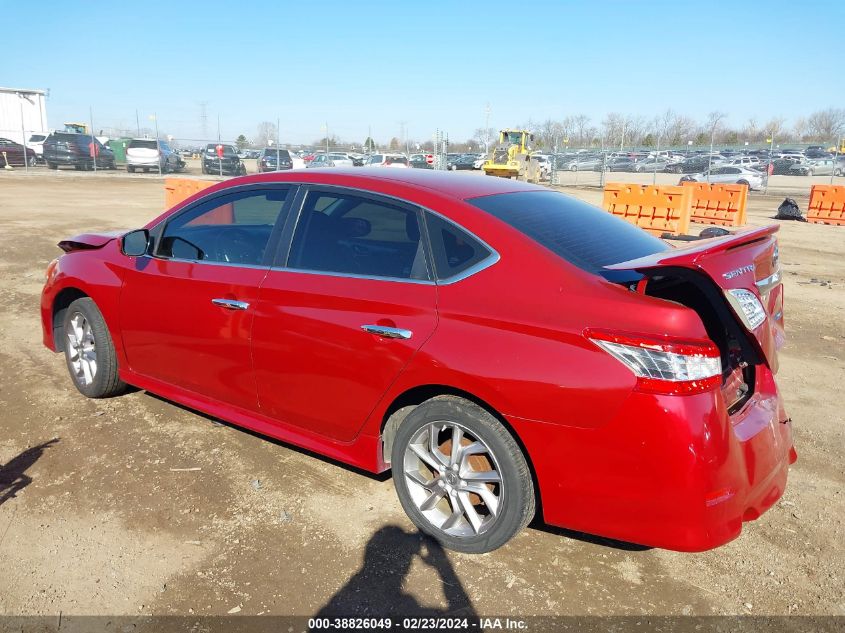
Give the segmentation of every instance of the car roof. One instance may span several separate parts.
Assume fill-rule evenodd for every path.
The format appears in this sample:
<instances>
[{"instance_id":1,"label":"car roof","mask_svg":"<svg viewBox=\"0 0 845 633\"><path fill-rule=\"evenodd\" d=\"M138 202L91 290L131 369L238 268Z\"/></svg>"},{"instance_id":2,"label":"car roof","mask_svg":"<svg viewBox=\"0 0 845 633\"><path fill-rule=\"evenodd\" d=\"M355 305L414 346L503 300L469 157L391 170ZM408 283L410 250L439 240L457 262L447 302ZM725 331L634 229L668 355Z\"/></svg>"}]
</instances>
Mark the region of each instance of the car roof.
<instances>
[{"instance_id":1,"label":"car roof","mask_svg":"<svg viewBox=\"0 0 845 633\"><path fill-rule=\"evenodd\" d=\"M496 194L527 191L547 191L547 188L509 179L476 175L460 175L445 171L416 169L402 170L373 170L350 168L337 168L329 170L304 170L300 169L283 172L272 172L247 176L225 181L223 189L234 184L252 184L264 182L298 182L308 184L319 184L367 188L373 187L377 189L379 184L387 183L407 186L421 191L428 190L450 197L462 200Z\"/></svg>"}]
</instances>

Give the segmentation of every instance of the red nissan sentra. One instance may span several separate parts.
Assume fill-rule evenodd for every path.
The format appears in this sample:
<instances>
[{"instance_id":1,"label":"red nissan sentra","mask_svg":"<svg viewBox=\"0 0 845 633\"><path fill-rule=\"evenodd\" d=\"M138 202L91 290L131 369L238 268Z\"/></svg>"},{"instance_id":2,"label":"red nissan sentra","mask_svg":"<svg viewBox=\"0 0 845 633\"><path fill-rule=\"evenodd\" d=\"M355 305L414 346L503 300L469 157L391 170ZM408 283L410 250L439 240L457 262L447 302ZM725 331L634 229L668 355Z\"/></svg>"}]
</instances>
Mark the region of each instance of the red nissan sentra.
<instances>
[{"instance_id":1,"label":"red nissan sentra","mask_svg":"<svg viewBox=\"0 0 845 633\"><path fill-rule=\"evenodd\" d=\"M538 504L548 524L653 546L691 552L716 547L740 535L743 522L760 517L784 492L789 464L795 461L790 422L776 385L777 351L783 341L783 307L775 227L750 229L676 248L599 209L547 188L506 180L418 170L359 171L354 169L293 171L232 179L200 192L138 230L120 234L82 234L58 244L66 253L49 265L41 306L45 346L64 353L72 380L80 393L93 398L117 395L128 383L233 423L375 473L391 469L400 503L417 527L455 550L484 553L503 545L530 521Z\"/></svg>"}]
</instances>

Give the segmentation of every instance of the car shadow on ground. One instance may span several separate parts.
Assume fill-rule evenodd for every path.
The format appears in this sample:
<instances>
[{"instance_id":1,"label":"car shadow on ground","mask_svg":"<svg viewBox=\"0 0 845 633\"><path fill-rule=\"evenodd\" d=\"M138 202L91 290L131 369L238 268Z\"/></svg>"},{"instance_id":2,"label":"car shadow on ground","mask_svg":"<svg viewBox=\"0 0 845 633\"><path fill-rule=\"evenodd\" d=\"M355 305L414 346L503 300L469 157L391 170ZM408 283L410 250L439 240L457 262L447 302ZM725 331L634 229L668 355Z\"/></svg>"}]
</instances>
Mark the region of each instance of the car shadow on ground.
<instances>
[{"instance_id":1,"label":"car shadow on ground","mask_svg":"<svg viewBox=\"0 0 845 633\"><path fill-rule=\"evenodd\" d=\"M315 614L314 618L360 617L393 618L395 622L404 617L429 618L446 617L475 619L477 615L472 603L446 554L440 544L418 532L407 532L397 525L386 525L378 530L367 543L362 566L337 593ZM444 609L421 604L416 597L405 589L407 576L416 558L435 571L442 583L446 604Z\"/></svg>"},{"instance_id":2,"label":"car shadow on ground","mask_svg":"<svg viewBox=\"0 0 845 633\"><path fill-rule=\"evenodd\" d=\"M227 427L299 453L322 461L377 481L386 481L392 477L390 470L380 473L375 473L352 466L317 453L273 438L204 413L145 390L145 395L158 401L175 407L201 417L217 427ZM544 524L542 518L542 504L538 503L536 515L529 525L529 528L559 536L614 549L633 552L654 549L649 546L626 542Z\"/></svg>"},{"instance_id":3,"label":"car shadow on ground","mask_svg":"<svg viewBox=\"0 0 845 633\"><path fill-rule=\"evenodd\" d=\"M59 442L59 438L55 438L24 451L5 464L0 465L0 507L31 483L32 479L26 472L42 455L47 448Z\"/></svg>"}]
</instances>

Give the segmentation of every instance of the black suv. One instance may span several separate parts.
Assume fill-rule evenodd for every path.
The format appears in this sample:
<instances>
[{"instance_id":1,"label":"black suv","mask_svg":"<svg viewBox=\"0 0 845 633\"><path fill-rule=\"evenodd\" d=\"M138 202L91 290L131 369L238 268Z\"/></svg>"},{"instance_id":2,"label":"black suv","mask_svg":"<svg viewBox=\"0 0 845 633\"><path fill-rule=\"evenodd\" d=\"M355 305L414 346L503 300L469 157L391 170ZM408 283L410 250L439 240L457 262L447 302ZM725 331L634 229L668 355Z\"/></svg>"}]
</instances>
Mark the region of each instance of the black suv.
<instances>
[{"instance_id":1,"label":"black suv","mask_svg":"<svg viewBox=\"0 0 845 633\"><path fill-rule=\"evenodd\" d=\"M232 145L222 144L222 157L219 156L217 150L218 144L211 143L207 145L202 158L202 174L215 174L232 175L237 176L246 174L246 169L240 158L238 157L236 148Z\"/></svg>"},{"instance_id":2,"label":"black suv","mask_svg":"<svg viewBox=\"0 0 845 633\"><path fill-rule=\"evenodd\" d=\"M285 149L269 148L265 148L261 152L257 162L258 171L263 172L289 170L293 168L293 163L289 151Z\"/></svg>"},{"instance_id":3,"label":"black suv","mask_svg":"<svg viewBox=\"0 0 845 633\"><path fill-rule=\"evenodd\" d=\"M91 135L66 132L53 132L45 140L43 144L43 159L50 169L56 169L61 165L73 166L76 170L93 170L96 161L97 168L116 169L114 152Z\"/></svg>"}]
</instances>

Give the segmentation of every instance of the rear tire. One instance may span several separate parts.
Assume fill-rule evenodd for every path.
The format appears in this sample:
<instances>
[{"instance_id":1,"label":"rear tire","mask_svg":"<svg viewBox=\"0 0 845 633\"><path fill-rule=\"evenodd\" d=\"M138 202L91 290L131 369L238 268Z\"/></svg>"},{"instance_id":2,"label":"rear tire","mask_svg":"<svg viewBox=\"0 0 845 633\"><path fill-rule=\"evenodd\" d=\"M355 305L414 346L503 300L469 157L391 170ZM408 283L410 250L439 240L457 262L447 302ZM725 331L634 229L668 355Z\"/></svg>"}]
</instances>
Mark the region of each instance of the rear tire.
<instances>
[{"instance_id":1,"label":"rear tire","mask_svg":"<svg viewBox=\"0 0 845 633\"><path fill-rule=\"evenodd\" d=\"M119 378L117 359L112 338L101 313L92 299L87 296L73 301L68 308L64 318L63 329L65 357L68 370L75 387L85 396L91 398L103 398L113 396L122 392L126 386Z\"/></svg>"},{"instance_id":2,"label":"rear tire","mask_svg":"<svg viewBox=\"0 0 845 633\"><path fill-rule=\"evenodd\" d=\"M47 163L48 169L55 170L59 169L58 168L58 165L55 163L51 163L49 162Z\"/></svg>"},{"instance_id":3,"label":"rear tire","mask_svg":"<svg viewBox=\"0 0 845 633\"><path fill-rule=\"evenodd\" d=\"M130 173L135 173L135 169L134 166L127 166L127 172Z\"/></svg>"},{"instance_id":4,"label":"rear tire","mask_svg":"<svg viewBox=\"0 0 845 633\"><path fill-rule=\"evenodd\" d=\"M736 183L736 184L741 185L745 185L749 190L751 189L750 184L748 181L744 180L741 180Z\"/></svg>"},{"instance_id":5,"label":"rear tire","mask_svg":"<svg viewBox=\"0 0 845 633\"><path fill-rule=\"evenodd\" d=\"M448 548L467 553L483 553L492 551L505 544L529 523L535 513L535 498L531 473L520 447L505 427L490 413L472 402L456 396L438 396L419 405L403 420L395 435L391 455L394 485L403 508L416 526ZM453 441L462 448L452 451Z\"/></svg>"}]
</instances>

